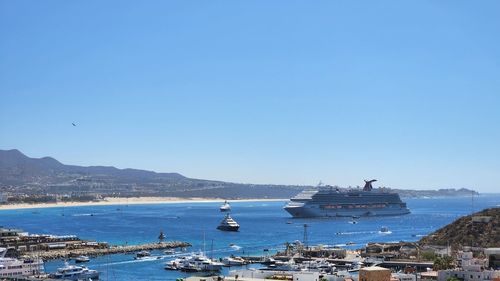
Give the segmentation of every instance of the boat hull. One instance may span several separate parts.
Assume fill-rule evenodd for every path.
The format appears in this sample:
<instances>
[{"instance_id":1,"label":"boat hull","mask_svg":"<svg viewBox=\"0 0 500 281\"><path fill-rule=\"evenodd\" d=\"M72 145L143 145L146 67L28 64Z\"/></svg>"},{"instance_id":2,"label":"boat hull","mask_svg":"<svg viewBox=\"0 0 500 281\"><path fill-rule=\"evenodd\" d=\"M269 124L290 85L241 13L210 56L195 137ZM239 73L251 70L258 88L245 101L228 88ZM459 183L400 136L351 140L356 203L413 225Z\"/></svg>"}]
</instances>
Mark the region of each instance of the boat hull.
<instances>
[{"instance_id":1,"label":"boat hull","mask_svg":"<svg viewBox=\"0 0 500 281\"><path fill-rule=\"evenodd\" d=\"M373 209L367 208L362 209L344 210L335 210L322 208L316 204L305 204L302 206L285 206L285 210L295 218L313 218L322 217L326 218L331 217L360 217L383 216L393 216L409 214L410 212L409 208L397 206L391 207Z\"/></svg>"},{"instance_id":2,"label":"boat hull","mask_svg":"<svg viewBox=\"0 0 500 281\"><path fill-rule=\"evenodd\" d=\"M239 226L221 226L221 225L216 228L222 231L231 231L235 232L239 231Z\"/></svg>"}]
</instances>

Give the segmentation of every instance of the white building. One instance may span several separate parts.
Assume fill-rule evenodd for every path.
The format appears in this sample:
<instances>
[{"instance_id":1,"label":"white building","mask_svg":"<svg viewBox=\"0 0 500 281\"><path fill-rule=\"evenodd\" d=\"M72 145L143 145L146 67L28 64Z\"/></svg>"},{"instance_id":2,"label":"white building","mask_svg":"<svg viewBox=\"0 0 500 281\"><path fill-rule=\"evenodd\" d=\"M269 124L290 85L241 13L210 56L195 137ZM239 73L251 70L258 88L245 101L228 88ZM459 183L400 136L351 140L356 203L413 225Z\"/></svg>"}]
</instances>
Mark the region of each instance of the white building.
<instances>
[{"instance_id":1,"label":"white building","mask_svg":"<svg viewBox=\"0 0 500 281\"><path fill-rule=\"evenodd\" d=\"M447 279L452 277L460 279L464 281L492 281L496 279L500 278L500 271L490 270L486 269L487 267L487 261L483 259L479 259L473 258L472 252L459 252L457 260L459 264L459 268L455 269L447 270L442 270L438 271L438 281L446 281Z\"/></svg>"},{"instance_id":2,"label":"white building","mask_svg":"<svg viewBox=\"0 0 500 281\"><path fill-rule=\"evenodd\" d=\"M255 270L249 269L251 270L242 270L230 271L229 276L226 277L225 280L264 280L269 278L272 276L287 276L291 277L291 280L296 281L318 281L320 280L319 276L319 272L311 272L289 271L267 270Z\"/></svg>"}]
</instances>

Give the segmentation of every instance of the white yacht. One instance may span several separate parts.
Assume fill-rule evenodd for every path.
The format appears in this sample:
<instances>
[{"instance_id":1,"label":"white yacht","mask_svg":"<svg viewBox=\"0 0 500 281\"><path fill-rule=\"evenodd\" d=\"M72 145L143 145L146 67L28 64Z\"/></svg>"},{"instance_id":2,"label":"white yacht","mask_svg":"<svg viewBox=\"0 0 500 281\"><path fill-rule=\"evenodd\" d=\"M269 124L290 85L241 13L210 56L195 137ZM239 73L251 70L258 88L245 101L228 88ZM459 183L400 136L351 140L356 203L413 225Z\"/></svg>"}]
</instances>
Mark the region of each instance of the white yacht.
<instances>
[{"instance_id":1,"label":"white yacht","mask_svg":"<svg viewBox=\"0 0 500 281\"><path fill-rule=\"evenodd\" d=\"M191 271L193 268L197 271L220 271L222 268L223 264L219 262L214 261L207 257L204 253L200 252L199 253L191 256L190 258L186 259L180 268L180 270Z\"/></svg>"},{"instance_id":2,"label":"white yacht","mask_svg":"<svg viewBox=\"0 0 500 281\"><path fill-rule=\"evenodd\" d=\"M231 206L230 205L227 201L227 199L220 207L220 211L223 212L227 212L231 210Z\"/></svg>"},{"instance_id":3,"label":"white yacht","mask_svg":"<svg viewBox=\"0 0 500 281\"><path fill-rule=\"evenodd\" d=\"M5 255L8 249L4 248L0 248L0 279L3 277L29 276L38 275L44 273L44 264L41 259L21 260L14 258L6 258Z\"/></svg>"},{"instance_id":4,"label":"white yacht","mask_svg":"<svg viewBox=\"0 0 500 281\"><path fill-rule=\"evenodd\" d=\"M301 266L294 261L292 257L289 261L276 261L275 264L269 265L270 270L271 269L283 271L301 271Z\"/></svg>"},{"instance_id":5,"label":"white yacht","mask_svg":"<svg viewBox=\"0 0 500 281\"><path fill-rule=\"evenodd\" d=\"M56 273L51 274L50 277L55 279L72 280L99 280L99 272L95 270L89 269L84 266L70 265L65 261L65 266L61 268L58 268Z\"/></svg>"},{"instance_id":6,"label":"white yacht","mask_svg":"<svg viewBox=\"0 0 500 281\"><path fill-rule=\"evenodd\" d=\"M175 259L166 263L164 268L168 270L179 270L189 272L198 272L221 271L223 264L219 262L214 261L209 258L201 252L188 256Z\"/></svg>"},{"instance_id":7,"label":"white yacht","mask_svg":"<svg viewBox=\"0 0 500 281\"><path fill-rule=\"evenodd\" d=\"M226 257L222 259L222 263L226 266L241 266L246 264L246 262L243 258L239 257Z\"/></svg>"},{"instance_id":8,"label":"white yacht","mask_svg":"<svg viewBox=\"0 0 500 281\"><path fill-rule=\"evenodd\" d=\"M221 222L217 228L218 229L224 231L238 231L240 226L239 225L228 213Z\"/></svg>"},{"instance_id":9,"label":"white yacht","mask_svg":"<svg viewBox=\"0 0 500 281\"><path fill-rule=\"evenodd\" d=\"M88 262L90 261L90 258L88 256L82 255L75 258L75 263L79 263Z\"/></svg>"}]
</instances>

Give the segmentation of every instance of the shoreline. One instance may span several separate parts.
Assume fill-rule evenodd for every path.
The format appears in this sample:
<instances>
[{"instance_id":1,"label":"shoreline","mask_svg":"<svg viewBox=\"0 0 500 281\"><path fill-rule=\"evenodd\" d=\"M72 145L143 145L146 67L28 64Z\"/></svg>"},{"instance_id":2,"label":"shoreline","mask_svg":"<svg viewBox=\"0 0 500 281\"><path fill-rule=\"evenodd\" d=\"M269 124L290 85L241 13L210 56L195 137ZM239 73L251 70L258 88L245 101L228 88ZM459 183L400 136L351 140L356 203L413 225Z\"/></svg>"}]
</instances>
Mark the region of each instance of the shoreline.
<instances>
[{"instance_id":1,"label":"shoreline","mask_svg":"<svg viewBox=\"0 0 500 281\"><path fill-rule=\"evenodd\" d=\"M109 197L100 201L78 202L68 202L46 203L36 203L32 204L28 203L4 204L0 204L0 210L36 209L48 208L67 207L96 206L125 205L135 205L166 204L195 203L222 203L226 200L230 202L268 202L287 201L290 199L239 199L229 200L221 198L200 198L162 197L133 197L129 198L121 197Z\"/></svg>"}]
</instances>

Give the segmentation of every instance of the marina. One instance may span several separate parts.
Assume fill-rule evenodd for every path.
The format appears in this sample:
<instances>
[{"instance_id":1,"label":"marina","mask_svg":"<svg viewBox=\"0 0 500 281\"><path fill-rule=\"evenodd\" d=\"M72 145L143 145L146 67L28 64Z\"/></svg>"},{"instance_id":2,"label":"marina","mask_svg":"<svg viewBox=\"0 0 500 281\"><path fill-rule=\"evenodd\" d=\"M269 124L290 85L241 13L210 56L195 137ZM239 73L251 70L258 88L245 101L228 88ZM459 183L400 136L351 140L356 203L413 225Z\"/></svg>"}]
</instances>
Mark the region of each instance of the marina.
<instances>
[{"instance_id":1,"label":"marina","mask_svg":"<svg viewBox=\"0 0 500 281\"><path fill-rule=\"evenodd\" d=\"M9 221L9 216L5 216L6 220L5 225L23 228L35 233L54 233L61 234L72 233L77 236L121 246L111 248L104 253L93 253L72 251L73 257L84 255L91 257L90 261L85 263L88 268L100 271L100 280L122 280L139 280L146 270L151 276L150 280L174 280L181 277L188 277L194 274L205 274L196 269L192 272L176 270L165 270L166 264L184 256L191 256L204 249L201 231L209 242L213 240L213 245L204 251L208 258L224 264L218 274L229 276L231 270L257 269L265 268L278 262L279 269L292 268L303 263L305 259L298 257L294 259L295 266L289 263L290 258L285 255L281 258L277 253L286 251L286 241L293 245L294 241L304 242L304 224L308 225L307 232L310 260L328 253L330 262L338 269L350 270L355 261L367 262L351 254L348 258L343 257L343 253L351 252L371 242L412 241L418 240L421 235L428 233L452 221L467 212L460 207L469 202L469 198L445 198L440 201L433 199L406 199L413 213L404 216L356 218L357 224L347 223L353 218L319 219L290 219L287 213L282 210L283 202L235 202L231 214L237 216L238 220L244 227L238 233L221 231L215 228L220 222L219 203L208 203L131 206L123 207L122 217L124 228L114 223L114 206L86 207L65 208L66 216L51 217L53 213L60 213L57 209L40 209L38 214L33 215L30 210L2 211L5 213L17 213L16 221ZM50 259L45 264L45 271L51 273L64 266L64 257L68 257L69 252L56 250L57 255L46 256ZM158 244L158 234L161 228L168 239L184 241L192 246L183 251L181 246L172 252L173 248L162 248L167 245ZM477 208L495 205L499 197L484 196L476 199ZM149 251L152 258L135 260L136 253L144 250ZM57 221L50 229L42 228L45 218ZM324 261L317 264L310 262L308 267L326 268ZM90 218L94 224L93 228L81 228ZM77 213L96 213L94 217L73 215ZM393 233L387 234L379 233L384 225ZM373 249L384 247L389 250L395 246L381 245L373 245ZM240 259L243 265L233 264ZM128 245L133 242L143 246ZM320 248L314 247L320 244L324 245ZM440 204L444 200L449 204ZM165 223L159 226L158 221Z\"/></svg>"},{"instance_id":2,"label":"marina","mask_svg":"<svg viewBox=\"0 0 500 281\"><path fill-rule=\"evenodd\" d=\"M173 241L175 242L148 243L137 245L116 246L112 246L108 248L88 248L68 250L62 249L63 250L41 251L35 251L23 253L24 257L31 258L35 258L37 257L46 260L61 259L65 259L74 257L81 258L85 256L88 257L93 257L113 254L126 253L145 252L153 250L162 250L167 249L189 247L191 244L184 242L177 242Z\"/></svg>"}]
</instances>

